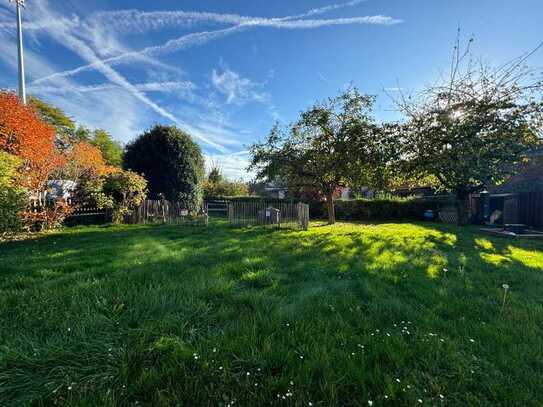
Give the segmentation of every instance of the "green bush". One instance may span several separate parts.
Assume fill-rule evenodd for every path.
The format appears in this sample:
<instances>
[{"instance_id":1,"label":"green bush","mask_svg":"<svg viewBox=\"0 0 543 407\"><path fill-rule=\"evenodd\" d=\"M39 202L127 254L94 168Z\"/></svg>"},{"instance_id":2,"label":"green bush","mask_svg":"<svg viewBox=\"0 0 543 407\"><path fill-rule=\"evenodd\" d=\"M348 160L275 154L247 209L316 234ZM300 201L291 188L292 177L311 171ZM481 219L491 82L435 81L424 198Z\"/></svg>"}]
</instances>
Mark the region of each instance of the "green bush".
<instances>
[{"instance_id":1,"label":"green bush","mask_svg":"<svg viewBox=\"0 0 543 407\"><path fill-rule=\"evenodd\" d=\"M24 189L19 186L17 181L18 175L18 169L21 164L20 159L7 153L0 151L0 232L13 232L18 230L21 226L20 219L18 215L20 211L24 210L27 204L27 195Z\"/></svg>"}]
</instances>

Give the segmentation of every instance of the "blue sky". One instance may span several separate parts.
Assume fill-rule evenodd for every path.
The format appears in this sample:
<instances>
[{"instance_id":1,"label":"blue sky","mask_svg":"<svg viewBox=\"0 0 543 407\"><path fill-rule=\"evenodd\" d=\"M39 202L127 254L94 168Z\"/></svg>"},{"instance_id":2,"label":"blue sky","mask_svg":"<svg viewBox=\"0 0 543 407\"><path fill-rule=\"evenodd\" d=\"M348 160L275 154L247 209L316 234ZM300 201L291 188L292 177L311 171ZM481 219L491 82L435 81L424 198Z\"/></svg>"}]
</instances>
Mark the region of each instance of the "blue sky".
<instances>
[{"instance_id":1,"label":"blue sky","mask_svg":"<svg viewBox=\"0 0 543 407\"><path fill-rule=\"evenodd\" d=\"M124 144L157 122L177 125L189 132L200 145L208 161L217 161L230 178L251 178L246 171L248 145L264 137L275 121L290 122L303 109L352 83L366 93L377 95L375 114L379 120L399 119L387 94L399 87L407 91L413 91L433 82L447 69L459 25L464 39L475 38L474 52L490 64L501 64L537 46L543 39L543 2L539 0L351 0L252 0L144 1L68 0L62 1L28 0L24 16L28 92L62 108L78 122L92 128L103 127ZM6 0L0 0L0 88L17 88L14 5ZM543 51L530 58L530 65L543 67Z\"/></svg>"}]
</instances>

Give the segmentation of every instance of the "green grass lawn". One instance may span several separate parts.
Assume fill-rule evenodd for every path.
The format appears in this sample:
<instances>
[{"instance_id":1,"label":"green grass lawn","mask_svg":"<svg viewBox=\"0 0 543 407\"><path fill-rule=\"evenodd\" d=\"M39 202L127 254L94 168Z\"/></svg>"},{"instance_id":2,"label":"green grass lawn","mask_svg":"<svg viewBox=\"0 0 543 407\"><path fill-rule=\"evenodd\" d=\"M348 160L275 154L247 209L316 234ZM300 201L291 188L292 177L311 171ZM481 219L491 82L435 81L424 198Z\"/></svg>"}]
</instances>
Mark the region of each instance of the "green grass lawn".
<instances>
[{"instance_id":1,"label":"green grass lawn","mask_svg":"<svg viewBox=\"0 0 543 407\"><path fill-rule=\"evenodd\" d=\"M207 228L156 226L107 226L69 229L33 240L0 244L0 405L70 405L77 406L172 405L187 406L210 405L361 406L374 405L543 405L543 243L486 236L471 228L458 228L434 224L338 224L332 227L315 225L308 231L277 231L262 229L234 229L216 221ZM502 310L503 283L511 287Z\"/></svg>"}]
</instances>

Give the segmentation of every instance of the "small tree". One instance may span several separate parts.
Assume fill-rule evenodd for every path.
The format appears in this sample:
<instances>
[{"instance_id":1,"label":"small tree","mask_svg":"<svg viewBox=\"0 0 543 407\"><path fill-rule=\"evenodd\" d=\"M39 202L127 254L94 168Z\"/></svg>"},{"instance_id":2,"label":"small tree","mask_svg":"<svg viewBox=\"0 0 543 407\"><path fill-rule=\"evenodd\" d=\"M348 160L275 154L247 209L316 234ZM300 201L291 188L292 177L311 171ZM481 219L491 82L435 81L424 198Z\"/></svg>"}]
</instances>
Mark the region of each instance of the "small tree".
<instances>
[{"instance_id":1,"label":"small tree","mask_svg":"<svg viewBox=\"0 0 543 407\"><path fill-rule=\"evenodd\" d=\"M208 181L213 184L217 184L225 180L220 167L217 163L213 163L212 167L208 175L207 180Z\"/></svg>"},{"instance_id":2,"label":"small tree","mask_svg":"<svg viewBox=\"0 0 543 407\"><path fill-rule=\"evenodd\" d=\"M104 194L111 199L112 205L112 219L114 223L122 223L125 217L131 214L133 210L139 206L145 198L146 194L147 182L143 177L131 171L117 171L105 177L103 188Z\"/></svg>"},{"instance_id":3,"label":"small tree","mask_svg":"<svg viewBox=\"0 0 543 407\"><path fill-rule=\"evenodd\" d=\"M214 163L206 179L203 183L203 191L205 199L222 196L228 197L239 196L245 196L249 195L249 190L247 184L241 180L237 181L230 181L223 176L221 169L217 163Z\"/></svg>"},{"instance_id":4,"label":"small tree","mask_svg":"<svg viewBox=\"0 0 543 407\"><path fill-rule=\"evenodd\" d=\"M112 221L115 223L122 223L126 216L130 215L142 202L146 196L147 181L142 177L131 171L116 170L104 176L99 177L87 176L83 177L80 181L74 195L74 199L78 205L90 205L95 206L101 209L108 209L112 211Z\"/></svg>"},{"instance_id":5,"label":"small tree","mask_svg":"<svg viewBox=\"0 0 543 407\"><path fill-rule=\"evenodd\" d=\"M373 121L370 115L374 101L373 97L361 94L357 89L349 89L336 97L315 105L307 111L301 113L299 120L284 130L275 125L265 142L254 144L250 149L252 156L250 168L257 171L257 179L281 179L291 188L309 187L314 189L326 199L329 224L335 224L334 196L339 186L347 186L354 178L358 182L365 181L367 185L372 185L376 180L377 171L385 162L385 141L379 128Z\"/></svg>"},{"instance_id":6,"label":"small tree","mask_svg":"<svg viewBox=\"0 0 543 407\"><path fill-rule=\"evenodd\" d=\"M199 209L202 199L202 183L204 176L204 160L199 146L192 140L190 136L174 126L167 126L157 125L126 146L124 161L125 167L143 175L147 179L150 197L154 199L164 197L168 200L181 203L185 208L195 212Z\"/></svg>"},{"instance_id":7,"label":"small tree","mask_svg":"<svg viewBox=\"0 0 543 407\"><path fill-rule=\"evenodd\" d=\"M498 68L472 63L469 47L462 53L458 44L456 45L449 79L423 90L415 99L401 98L398 103L410 120L400 127L404 145L403 156L405 167L409 173L434 177L440 188L454 192L458 199L458 221L463 224L467 222L468 195L490 185L501 183L516 170L517 164L526 160L530 151L540 144L543 104L539 92L543 89L540 76L533 76L535 72L523 66L530 53Z\"/></svg>"}]
</instances>

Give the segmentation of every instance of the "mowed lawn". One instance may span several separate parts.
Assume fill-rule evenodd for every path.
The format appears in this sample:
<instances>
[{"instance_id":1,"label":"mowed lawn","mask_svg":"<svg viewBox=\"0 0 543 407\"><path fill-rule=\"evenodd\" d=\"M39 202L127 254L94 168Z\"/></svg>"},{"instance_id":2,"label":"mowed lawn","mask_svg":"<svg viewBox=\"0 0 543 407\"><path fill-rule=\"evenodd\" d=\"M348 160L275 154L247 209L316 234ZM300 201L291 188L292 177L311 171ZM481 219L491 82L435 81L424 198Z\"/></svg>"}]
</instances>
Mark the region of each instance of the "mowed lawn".
<instances>
[{"instance_id":1,"label":"mowed lawn","mask_svg":"<svg viewBox=\"0 0 543 407\"><path fill-rule=\"evenodd\" d=\"M73 228L32 240L0 244L0 405L128 406L133 405L173 406L270 405L301 406L456 405L543 405L543 243L485 236L473 228L459 228L434 224L338 224L334 226L313 225L309 231L235 229L216 221L207 228L163 226L109 226ZM510 288L503 308L504 283Z\"/></svg>"}]
</instances>

